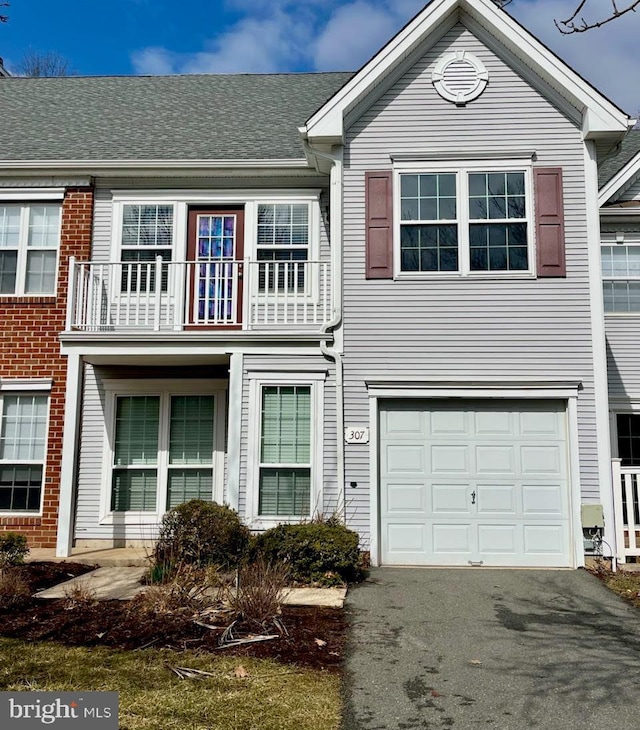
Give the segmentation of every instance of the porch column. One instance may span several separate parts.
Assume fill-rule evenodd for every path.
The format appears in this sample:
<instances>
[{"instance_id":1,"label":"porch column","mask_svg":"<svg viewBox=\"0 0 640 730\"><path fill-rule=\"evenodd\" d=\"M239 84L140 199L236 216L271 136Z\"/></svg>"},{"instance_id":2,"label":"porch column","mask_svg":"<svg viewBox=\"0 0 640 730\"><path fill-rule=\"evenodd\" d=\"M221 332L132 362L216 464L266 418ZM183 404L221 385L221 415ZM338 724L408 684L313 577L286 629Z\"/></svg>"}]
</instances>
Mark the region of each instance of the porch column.
<instances>
[{"instance_id":1,"label":"porch column","mask_svg":"<svg viewBox=\"0 0 640 730\"><path fill-rule=\"evenodd\" d=\"M227 459L227 477L226 500L229 506L239 511L240 473L240 461L242 432L241 428L242 410L243 367L244 357L242 353L233 353L230 357L229 380L228 434Z\"/></svg>"},{"instance_id":2,"label":"porch column","mask_svg":"<svg viewBox=\"0 0 640 730\"><path fill-rule=\"evenodd\" d=\"M59 496L58 523L56 557L69 557L71 553L74 523L74 501L75 469L80 437L79 431L82 378L82 359L80 355L73 353L68 355L64 426Z\"/></svg>"}]
</instances>

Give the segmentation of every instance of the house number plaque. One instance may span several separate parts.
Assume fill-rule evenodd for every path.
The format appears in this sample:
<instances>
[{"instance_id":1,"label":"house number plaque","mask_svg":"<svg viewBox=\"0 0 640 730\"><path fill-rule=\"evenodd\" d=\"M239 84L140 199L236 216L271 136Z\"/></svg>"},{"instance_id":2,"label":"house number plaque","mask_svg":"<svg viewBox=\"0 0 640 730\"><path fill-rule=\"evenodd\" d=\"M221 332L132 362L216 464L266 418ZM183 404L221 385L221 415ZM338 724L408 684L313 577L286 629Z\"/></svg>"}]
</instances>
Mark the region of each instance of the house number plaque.
<instances>
[{"instance_id":1,"label":"house number plaque","mask_svg":"<svg viewBox=\"0 0 640 730\"><path fill-rule=\"evenodd\" d=\"M349 426L345 428L345 442L349 444L365 444L369 443L369 428L362 426Z\"/></svg>"}]
</instances>

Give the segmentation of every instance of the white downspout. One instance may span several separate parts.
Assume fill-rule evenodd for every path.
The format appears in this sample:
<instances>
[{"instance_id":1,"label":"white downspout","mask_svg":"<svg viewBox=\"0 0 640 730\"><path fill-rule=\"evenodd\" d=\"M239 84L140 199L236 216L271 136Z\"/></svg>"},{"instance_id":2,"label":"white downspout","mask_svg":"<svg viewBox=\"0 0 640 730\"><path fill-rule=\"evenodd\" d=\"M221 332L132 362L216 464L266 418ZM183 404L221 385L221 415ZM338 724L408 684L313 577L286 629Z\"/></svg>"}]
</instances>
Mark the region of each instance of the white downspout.
<instances>
[{"instance_id":1,"label":"white downspout","mask_svg":"<svg viewBox=\"0 0 640 730\"><path fill-rule=\"evenodd\" d=\"M343 169L342 148L336 153L322 152L311 148L307 141L303 140L304 151L310 156L320 157L331 162L330 197L330 236L331 254L333 318L322 327L322 333L333 332L342 326L343 309L342 304L342 217L342 185ZM338 511L346 522L346 494L345 471L344 435L344 388L342 352L334 346L329 347L324 340L320 342L321 354L335 362L336 400L337 477L339 493Z\"/></svg>"}]
</instances>

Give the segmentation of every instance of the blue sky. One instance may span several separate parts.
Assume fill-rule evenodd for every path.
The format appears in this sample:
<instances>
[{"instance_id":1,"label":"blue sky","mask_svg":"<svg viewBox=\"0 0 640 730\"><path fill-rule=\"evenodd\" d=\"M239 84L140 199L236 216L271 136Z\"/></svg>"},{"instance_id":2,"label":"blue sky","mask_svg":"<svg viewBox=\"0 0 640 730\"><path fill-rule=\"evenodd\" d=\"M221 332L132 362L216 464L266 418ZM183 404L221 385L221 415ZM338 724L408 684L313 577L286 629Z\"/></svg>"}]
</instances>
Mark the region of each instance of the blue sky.
<instances>
[{"instance_id":1,"label":"blue sky","mask_svg":"<svg viewBox=\"0 0 640 730\"><path fill-rule=\"evenodd\" d=\"M69 59L72 68L82 75L230 72L272 72L356 69L424 5L425 0L155 0L10 0L9 23L0 27L0 53L9 69L18 62L26 49L58 52ZM569 37L560 35L552 20L568 16L579 0L514 0L509 10L528 28L606 94L633 115L640 109L640 54L637 49L640 32L640 13L632 13L598 30ZM587 15L606 11L610 0L587 0ZM618 4L628 5L629 0L619 0Z\"/></svg>"}]
</instances>

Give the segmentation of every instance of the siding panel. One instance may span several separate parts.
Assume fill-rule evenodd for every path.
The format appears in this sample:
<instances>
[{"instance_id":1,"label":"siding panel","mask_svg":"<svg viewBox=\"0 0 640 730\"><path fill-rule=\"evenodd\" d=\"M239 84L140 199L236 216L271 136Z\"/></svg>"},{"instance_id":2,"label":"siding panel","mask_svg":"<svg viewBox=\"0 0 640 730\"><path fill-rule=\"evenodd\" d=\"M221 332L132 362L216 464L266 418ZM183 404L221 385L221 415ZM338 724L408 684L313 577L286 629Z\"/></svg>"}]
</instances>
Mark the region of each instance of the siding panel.
<instances>
[{"instance_id":1,"label":"siding panel","mask_svg":"<svg viewBox=\"0 0 640 730\"><path fill-rule=\"evenodd\" d=\"M597 459L584 186L584 149L579 129L460 23L454 27L348 129L345 159L345 288L345 423L367 423L370 414L365 380L394 378L419 379L515 378L577 380L584 384L579 396L579 424L581 483L584 498L598 499ZM365 276L365 171L391 168L390 155L435 150L460 159L463 150L500 153L505 147L536 152L536 166L562 167L564 180L567 280L464 279L409 281L366 281ZM440 55L461 48L478 55L490 73L489 85L480 98L460 108L441 99L431 84L431 72ZM369 449L360 445L346 446L346 482L358 482L358 488L349 491L349 520L366 538L369 533Z\"/></svg>"}]
</instances>

